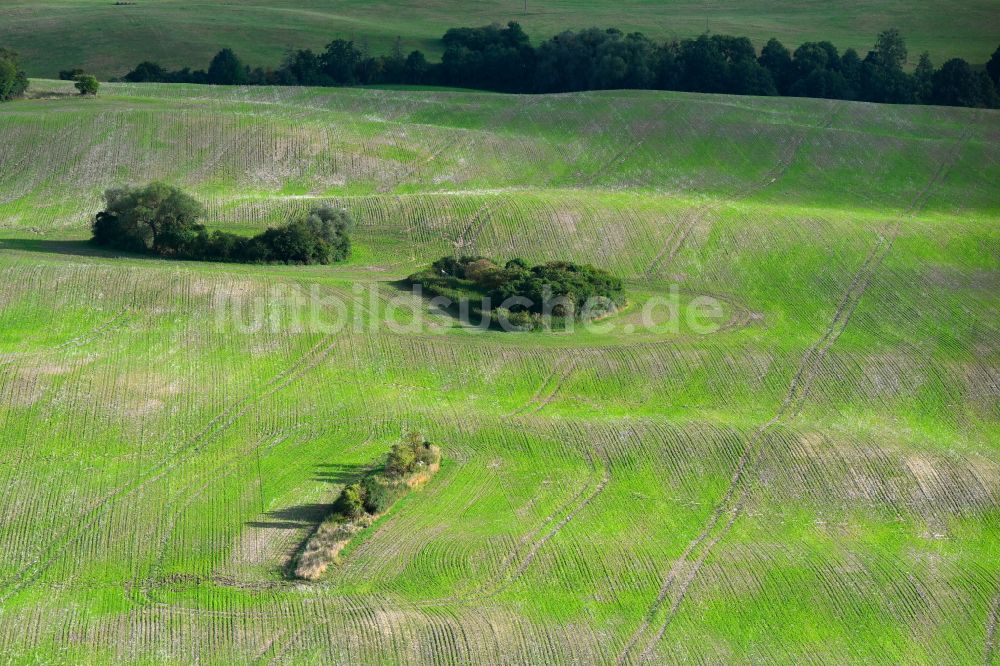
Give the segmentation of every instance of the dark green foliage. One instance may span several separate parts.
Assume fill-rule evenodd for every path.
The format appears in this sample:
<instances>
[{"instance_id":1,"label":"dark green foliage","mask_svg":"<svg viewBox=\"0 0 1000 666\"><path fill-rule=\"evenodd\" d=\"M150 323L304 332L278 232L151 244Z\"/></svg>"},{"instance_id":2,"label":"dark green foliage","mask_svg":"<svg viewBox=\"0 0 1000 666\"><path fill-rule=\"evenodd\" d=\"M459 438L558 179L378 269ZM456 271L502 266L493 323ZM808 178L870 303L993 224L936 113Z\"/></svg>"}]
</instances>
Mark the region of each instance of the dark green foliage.
<instances>
[{"instance_id":1,"label":"dark green foliage","mask_svg":"<svg viewBox=\"0 0 1000 666\"><path fill-rule=\"evenodd\" d=\"M203 213L201 205L179 189L162 183L153 183L145 187L113 189L106 192L106 209L97 214L92 224L93 242L100 245L133 252L145 252L168 257L253 263L277 262L299 264L325 264L346 259L351 249L347 233L352 224L348 212L323 205L299 214L284 226L270 229L251 238L219 231L209 234L203 225L198 222Z\"/></svg>"},{"instance_id":2,"label":"dark green foliage","mask_svg":"<svg viewBox=\"0 0 1000 666\"><path fill-rule=\"evenodd\" d=\"M790 87L796 76L795 66L790 51L777 39L771 38L762 49L758 60L759 64L771 73L778 94L787 94Z\"/></svg>"},{"instance_id":3,"label":"dark green foliage","mask_svg":"<svg viewBox=\"0 0 1000 666\"><path fill-rule=\"evenodd\" d=\"M953 59L946 62L941 68L933 74L931 98L932 103L942 105L976 107L997 106L997 92L986 72L974 72L967 62L961 59Z\"/></svg>"},{"instance_id":4,"label":"dark green foliage","mask_svg":"<svg viewBox=\"0 0 1000 666\"><path fill-rule=\"evenodd\" d=\"M163 183L155 182L141 188L120 188L107 190L105 194L106 208L98 215L93 224L93 239L96 243L134 252L150 252L164 256L185 255L192 250L192 245L204 227L197 222L203 213L203 208L198 202L177 188Z\"/></svg>"},{"instance_id":5,"label":"dark green foliage","mask_svg":"<svg viewBox=\"0 0 1000 666\"><path fill-rule=\"evenodd\" d=\"M95 95L96 97L100 85L95 76L83 74L80 74L75 77L75 86L81 95Z\"/></svg>"},{"instance_id":6,"label":"dark green foliage","mask_svg":"<svg viewBox=\"0 0 1000 666\"><path fill-rule=\"evenodd\" d=\"M410 433L404 442L400 442L393 445L387 457L385 468L385 476L390 479L399 479L417 471L423 466L425 467L437 462L437 454L433 446L418 433Z\"/></svg>"},{"instance_id":7,"label":"dark green foliage","mask_svg":"<svg viewBox=\"0 0 1000 666\"><path fill-rule=\"evenodd\" d=\"M359 81L358 67L362 60L362 53L354 45L353 41L335 40L328 44L325 51L319 58L320 69L325 76L333 85L353 85Z\"/></svg>"},{"instance_id":8,"label":"dark green foliage","mask_svg":"<svg viewBox=\"0 0 1000 666\"><path fill-rule=\"evenodd\" d=\"M1000 87L1000 46L998 46L987 63L986 68L987 73L994 85Z\"/></svg>"},{"instance_id":9,"label":"dark green foliage","mask_svg":"<svg viewBox=\"0 0 1000 666\"><path fill-rule=\"evenodd\" d=\"M347 233L352 224L350 216L345 210L338 210L326 205L314 208L293 218L288 224L282 227L268 229L256 238L266 248L270 256L266 260L305 264L326 264L346 259L350 251L350 242Z\"/></svg>"},{"instance_id":10,"label":"dark green foliage","mask_svg":"<svg viewBox=\"0 0 1000 666\"><path fill-rule=\"evenodd\" d=\"M915 96L920 103L927 104L931 102L932 98L934 69L928 53L924 51L920 56L918 63L913 73Z\"/></svg>"},{"instance_id":11,"label":"dark green foliage","mask_svg":"<svg viewBox=\"0 0 1000 666\"><path fill-rule=\"evenodd\" d=\"M432 466L440 461L440 454L438 449L428 442L418 433L410 433L404 440L393 445L387 457L385 466L382 473L368 473L358 481L345 486L335 501L333 507L333 513L349 520L357 520L366 514L374 516L385 513L405 492L407 487L404 482L410 475Z\"/></svg>"},{"instance_id":12,"label":"dark green foliage","mask_svg":"<svg viewBox=\"0 0 1000 666\"><path fill-rule=\"evenodd\" d=\"M379 515L385 513L399 498L402 493L403 489L395 485L388 485L375 476L367 476L361 480L361 485L364 495L364 510L371 515Z\"/></svg>"},{"instance_id":13,"label":"dark green foliage","mask_svg":"<svg viewBox=\"0 0 1000 666\"><path fill-rule=\"evenodd\" d=\"M149 61L144 61L135 67L135 68L125 75L124 80L130 82L138 83L147 82L167 82L171 80L170 73L157 63Z\"/></svg>"},{"instance_id":14,"label":"dark green foliage","mask_svg":"<svg viewBox=\"0 0 1000 666\"><path fill-rule=\"evenodd\" d=\"M0 47L0 101L7 101L22 96L28 87L28 80L25 72L21 69L18 55L14 52Z\"/></svg>"},{"instance_id":15,"label":"dark green foliage","mask_svg":"<svg viewBox=\"0 0 1000 666\"><path fill-rule=\"evenodd\" d=\"M241 85L247 83L249 76L247 68L231 49L225 48L218 52L210 63L207 73L208 83L220 85Z\"/></svg>"},{"instance_id":16,"label":"dark green foliage","mask_svg":"<svg viewBox=\"0 0 1000 666\"><path fill-rule=\"evenodd\" d=\"M478 28L453 28L448 30L442 39L445 49L440 66L441 76L450 85L470 87L487 87L494 90L513 92L521 90L525 82L530 80L534 65L534 53L528 37L518 23L511 22L502 28L496 24Z\"/></svg>"},{"instance_id":17,"label":"dark green foliage","mask_svg":"<svg viewBox=\"0 0 1000 666\"><path fill-rule=\"evenodd\" d=\"M84 70L80 68L73 68L75 69L64 70L60 70L59 75L59 80L67 80L71 81L76 79L76 77L85 74Z\"/></svg>"},{"instance_id":18,"label":"dark green foliage","mask_svg":"<svg viewBox=\"0 0 1000 666\"><path fill-rule=\"evenodd\" d=\"M365 514L365 493L360 483L353 483L344 487L333 506L333 512L351 520L356 520Z\"/></svg>"},{"instance_id":19,"label":"dark green foliage","mask_svg":"<svg viewBox=\"0 0 1000 666\"><path fill-rule=\"evenodd\" d=\"M558 92L597 89L648 88L655 86L659 73L659 54L657 45L639 33L624 34L616 29L603 30L592 28L578 32L566 31L543 43L537 50L537 66L534 77L536 90L542 92Z\"/></svg>"},{"instance_id":20,"label":"dark green foliage","mask_svg":"<svg viewBox=\"0 0 1000 666\"><path fill-rule=\"evenodd\" d=\"M491 307L502 308L510 323L517 328L528 323L523 314L583 318L592 318L615 310L625 303L622 281L603 270L591 266L559 261L546 263L530 267L522 259L512 259L502 266L491 260L481 257L443 257L433 263L429 269L408 277L410 282L419 284L429 293L456 301L478 295L486 297Z\"/></svg>"},{"instance_id":21,"label":"dark green foliage","mask_svg":"<svg viewBox=\"0 0 1000 666\"><path fill-rule=\"evenodd\" d=\"M155 63L144 62L126 75L125 80L225 84L337 86L380 83L435 84L520 93L544 93L621 88L677 90L730 94L803 96L891 103L921 103L934 96L928 62L919 64L912 75L903 70L909 53L900 31L891 29L880 32L870 52L863 59L851 48L840 54L832 42L804 42L792 53L774 38L758 54L748 38L725 35L703 35L697 38L658 44L641 34L595 28L560 33L534 47L518 22L506 24L449 29L442 38L444 53L439 64L430 64L419 50L403 57L399 41L389 55L373 57L350 40L332 40L319 55L309 50L291 50L278 70L248 69L229 48L218 52L207 71L168 71ZM954 67L943 75L936 98L960 105L995 106L1000 76L1000 47L975 82Z\"/></svg>"}]
</instances>

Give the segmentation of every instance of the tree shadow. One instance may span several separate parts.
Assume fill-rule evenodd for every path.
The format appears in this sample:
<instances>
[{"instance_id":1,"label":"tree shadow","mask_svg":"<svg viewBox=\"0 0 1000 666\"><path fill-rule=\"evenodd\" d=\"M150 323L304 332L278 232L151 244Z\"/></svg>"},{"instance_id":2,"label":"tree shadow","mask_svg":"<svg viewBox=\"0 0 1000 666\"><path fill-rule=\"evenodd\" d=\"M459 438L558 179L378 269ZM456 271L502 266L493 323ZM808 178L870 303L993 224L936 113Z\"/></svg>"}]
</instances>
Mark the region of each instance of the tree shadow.
<instances>
[{"instance_id":1,"label":"tree shadow","mask_svg":"<svg viewBox=\"0 0 1000 666\"><path fill-rule=\"evenodd\" d=\"M94 245L87 240L58 240L10 238L0 240L0 250L5 250L94 257L113 258L134 258L139 257L149 259L148 255L143 255L107 249Z\"/></svg>"},{"instance_id":2,"label":"tree shadow","mask_svg":"<svg viewBox=\"0 0 1000 666\"><path fill-rule=\"evenodd\" d=\"M333 503L308 503L306 504L294 505L270 511L265 514L266 519L246 522L248 526L261 528L284 529L296 529L316 526L332 513ZM313 480L324 482L334 485L345 485L359 480L369 468L365 465L355 464L320 464L315 466L316 471Z\"/></svg>"},{"instance_id":3,"label":"tree shadow","mask_svg":"<svg viewBox=\"0 0 1000 666\"><path fill-rule=\"evenodd\" d=\"M309 504L295 505L267 512L266 516L271 520L250 521L246 524L252 527L283 529L295 529L314 526L322 521L332 510L332 504L322 503L311 503Z\"/></svg>"},{"instance_id":4,"label":"tree shadow","mask_svg":"<svg viewBox=\"0 0 1000 666\"><path fill-rule=\"evenodd\" d=\"M348 484L358 480L368 468L367 466L354 464L321 464L316 466L316 472L313 480L326 482L332 484Z\"/></svg>"}]
</instances>

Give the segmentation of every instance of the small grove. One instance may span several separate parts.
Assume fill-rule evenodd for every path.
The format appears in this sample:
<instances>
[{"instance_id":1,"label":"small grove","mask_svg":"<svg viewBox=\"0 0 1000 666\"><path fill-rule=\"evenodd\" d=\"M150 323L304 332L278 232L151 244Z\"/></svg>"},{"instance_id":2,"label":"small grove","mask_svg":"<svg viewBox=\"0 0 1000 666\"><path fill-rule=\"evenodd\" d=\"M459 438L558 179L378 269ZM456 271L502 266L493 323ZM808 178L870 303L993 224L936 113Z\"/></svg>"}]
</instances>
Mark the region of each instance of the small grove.
<instances>
[{"instance_id":1,"label":"small grove","mask_svg":"<svg viewBox=\"0 0 1000 666\"><path fill-rule=\"evenodd\" d=\"M306 543L298 558L294 572L296 577L308 580L318 579L329 565L337 559L340 553L353 537L369 526L409 492L425 483L440 467L441 455L440 448L425 440L419 433L410 433L404 441L393 445L382 467L365 475L358 481L344 486L332 507L332 511Z\"/></svg>"},{"instance_id":2,"label":"small grove","mask_svg":"<svg viewBox=\"0 0 1000 666\"><path fill-rule=\"evenodd\" d=\"M563 261L553 261L531 266L521 259L515 258L502 265L489 258L473 256L455 258L448 256L437 260L429 268L408 277L407 282L420 285L427 294L445 299L453 305L472 300L480 313L490 312L513 329L531 329L544 325L546 317L588 320L613 312L625 304L623 285L620 279L594 266Z\"/></svg>"},{"instance_id":3,"label":"small grove","mask_svg":"<svg viewBox=\"0 0 1000 666\"><path fill-rule=\"evenodd\" d=\"M658 43L641 34L596 28L563 32L535 46L517 22L505 25L449 29L442 38L444 52L440 63L430 63L420 50L404 55L398 44L390 55L371 56L352 41L335 39L320 54L307 49L291 51L278 68L250 68L230 49L221 49L206 69L169 71L153 61L142 62L123 78L132 82L175 82L229 85L281 85L346 86L364 84L435 84L516 93L549 93L611 89L653 89L713 93L813 97L888 103L991 107L1000 106L1000 46L982 71L961 58L950 59L936 69L926 52L918 56L912 73L903 68L912 61L902 35L895 29L882 31L864 56L850 47L842 52L830 41L806 42L792 50L773 38L758 52L749 38L726 35L703 35L696 38Z\"/></svg>"},{"instance_id":4,"label":"small grove","mask_svg":"<svg viewBox=\"0 0 1000 666\"><path fill-rule=\"evenodd\" d=\"M217 230L210 233L199 221L205 210L199 202L178 188L162 183L155 182L143 187L109 189L105 194L106 208L98 213L92 223L92 242L100 246L131 252L146 253L170 258L251 263L326 264L346 259L350 252L349 230L354 223L348 212L328 205L317 206L296 215L285 225L271 228L251 238Z\"/></svg>"}]
</instances>

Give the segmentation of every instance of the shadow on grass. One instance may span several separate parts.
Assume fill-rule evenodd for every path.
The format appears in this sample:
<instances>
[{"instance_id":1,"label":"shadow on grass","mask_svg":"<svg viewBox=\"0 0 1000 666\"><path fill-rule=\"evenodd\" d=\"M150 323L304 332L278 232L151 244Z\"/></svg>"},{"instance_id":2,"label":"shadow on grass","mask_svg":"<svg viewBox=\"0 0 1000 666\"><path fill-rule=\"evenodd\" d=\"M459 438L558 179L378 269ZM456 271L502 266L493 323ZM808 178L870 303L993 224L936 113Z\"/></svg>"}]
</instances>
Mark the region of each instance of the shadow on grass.
<instances>
[{"instance_id":1,"label":"shadow on grass","mask_svg":"<svg viewBox=\"0 0 1000 666\"><path fill-rule=\"evenodd\" d=\"M5 250L77 256L112 258L122 257L129 258L140 258L149 259L148 255L135 254L102 248L92 244L87 240L54 240L9 238L0 240L0 250Z\"/></svg>"},{"instance_id":2,"label":"shadow on grass","mask_svg":"<svg viewBox=\"0 0 1000 666\"><path fill-rule=\"evenodd\" d=\"M252 527L280 529L294 529L318 526L332 511L333 503L308 503L286 507L266 512L264 520L251 521L245 524ZM336 485L345 485L359 480L369 470L369 466L354 464L321 464L316 466L316 474L313 480L320 481Z\"/></svg>"},{"instance_id":3,"label":"shadow on grass","mask_svg":"<svg viewBox=\"0 0 1000 666\"><path fill-rule=\"evenodd\" d=\"M270 520L251 521L246 524L252 527L282 529L294 529L314 526L322 521L332 511L332 504L318 503L296 505L268 512L266 515Z\"/></svg>"}]
</instances>

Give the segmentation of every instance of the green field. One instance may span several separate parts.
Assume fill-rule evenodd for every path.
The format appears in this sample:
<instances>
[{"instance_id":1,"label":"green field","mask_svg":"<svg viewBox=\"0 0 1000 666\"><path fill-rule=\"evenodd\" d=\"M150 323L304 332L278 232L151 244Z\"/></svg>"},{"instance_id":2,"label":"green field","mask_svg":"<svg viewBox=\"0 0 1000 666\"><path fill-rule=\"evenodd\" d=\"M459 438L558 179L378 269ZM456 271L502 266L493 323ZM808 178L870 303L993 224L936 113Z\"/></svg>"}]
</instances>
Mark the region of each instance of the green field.
<instances>
[{"instance_id":1,"label":"green field","mask_svg":"<svg viewBox=\"0 0 1000 666\"><path fill-rule=\"evenodd\" d=\"M996 3L991 0L963 0L958 7L954 3L877 0L794 3L766 0L709 5L693 0L528 0L526 11L522 0L448 0L418 3L395 0L317 0L303 1L137 0L135 5L118 6L111 0L0 0L0 45L23 52L28 75L54 77L59 70L80 66L102 77L122 76L141 61L151 59L171 67L203 68L223 45L233 48L252 65L277 67L288 48L321 48L335 37L366 43L373 53L388 53L398 36L406 49L419 48L434 57L440 55L440 37L449 28L519 20L536 43L564 30L600 26L640 32L659 40L694 37L704 32L749 36L758 47L774 36L792 48L805 41L830 40L842 50L852 46L864 56L879 31L895 26L905 34L915 64L917 54L927 49L938 65L950 58L962 57L975 64L985 63L1000 41L995 27Z\"/></svg>"},{"instance_id":2,"label":"green field","mask_svg":"<svg viewBox=\"0 0 1000 666\"><path fill-rule=\"evenodd\" d=\"M0 106L0 654L15 663L825 663L980 664L994 659L1000 584L1000 111L650 92L519 96L438 91L106 85L96 100L71 96L68 83L33 81L34 98ZM613 319L613 332L476 334L406 295L400 321L426 314L429 327L411 331L377 324L376 311L400 294L394 282L453 250L497 257L589 261L625 279L632 307ZM225 265L113 256L82 243L104 187L157 178L181 185L207 204L210 227L254 232L320 200L347 207L357 219L354 257L347 264L319 267ZM371 463L408 429L423 431L444 450L443 468L426 487L400 501L316 584L289 580L286 564L350 476ZM624 332L643 304L677 285L682 304L709 295L723 303L715 333L690 329ZM228 303L283 303L291 293L345 301L352 326L336 333L299 323L290 310L268 307L260 329L232 316Z\"/></svg>"}]
</instances>

